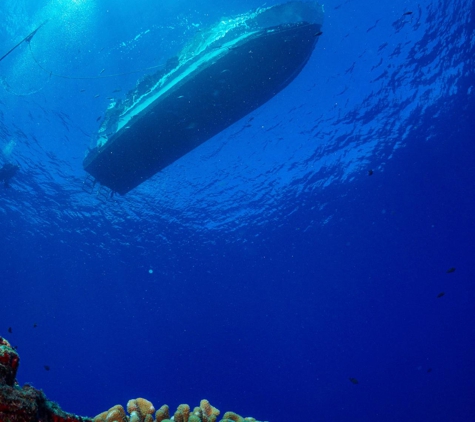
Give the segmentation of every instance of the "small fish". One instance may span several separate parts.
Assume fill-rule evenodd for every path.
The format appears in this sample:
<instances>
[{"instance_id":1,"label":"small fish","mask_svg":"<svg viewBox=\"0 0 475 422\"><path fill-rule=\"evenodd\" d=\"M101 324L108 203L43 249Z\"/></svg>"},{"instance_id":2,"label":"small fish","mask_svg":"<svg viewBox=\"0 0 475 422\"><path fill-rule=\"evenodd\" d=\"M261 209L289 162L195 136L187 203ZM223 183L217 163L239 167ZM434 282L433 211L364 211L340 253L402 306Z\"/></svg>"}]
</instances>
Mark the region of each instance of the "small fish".
<instances>
[{"instance_id":1,"label":"small fish","mask_svg":"<svg viewBox=\"0 0 475 422\"><path fill-rule=\"evenodd\" d=\"M50 366L46 365L44 365L44 369L47 371L50 371Z\"/></svg>"},{"instance_id":2,"label":"small fish","mask_svg":"<svg viewBox=\"0 0 475 422\"><path fill-rule=\"evenodd\" d=\"M369 176L373 175L374 172L371 168L369 171L368 169L368 174Z\"/></svg>"},{"instance_id":3,"label":"small fish","mask_svg":"<svg viewBox=\"0 0 475 422\"><path fill-rule=\"evenodd\" d=\"M321 36L323 33L324 32L320 31L316 33L315 32L314 36L317 37Z\"/></svg>"},{"instance_id":4,"label":"small fish","mask_svg":"<svg viewBox=\"0 0 475 422\"><path fill-rule=\"evenodd\" d=\"M106 69L102 69L99 74L101 75L105 70Z\"/></svg>"},{"instance_id":5,"label":"small fish","mask_svg":"<svg viewBox=\"0 0 475 422\"><path fill-rule=\"evenodd\" d=\"M445 292L442 292L438 294L437 297L438 298L440 298L444 296L445 294Z\"/></svg>"},{"instance_id":6,"label":"small fish","mask_svg":"<svg viewBox=\"0 0 475 422\"><path fill-rule=\"evenodd\" d=\"M96 122L100 120L102 116L100 116L96 118Z\"/></svg>"},{"instance_id":7,"label":"small fish","mask_svg":"<svg viewBox=\"0 0 475 422\"><path fill-rule=\"evenodd\" d=\"M359 382L356 378L350 377L349 380L350 382L356 385L357 384L359 384Z\"/></svg>"},{"instance_id":8,"label":"small fish","mask_svg":"<svg viewBox=\"0 0 475 422\"><path fill-rule=\"evenodd\" d=\"M85 92L85 89L81 89L80 92Z\"/></svg>"},{"instance_id":9,"label":"small fish","mask_svg":"<svg viewBox=\"0 0 475 422\"><path fill-rule=\"evenodd\" d=\"M118 89L114 89L113 92L114 93L122 91L121 90L121 88L116 88Z\"/></svg>"},{"instance_id":10,"label":"small fish","mask_svg":"<svg viewBox=\"0 0 475 422\"><path fill-rule=\"evenodd\" d=\"M427 373L430 373L432 370L432 368L428 368L427 371Z\"/></svg>"},{"instance_id":11,"label":"small fish","mask_svg":"<svg viewBox=\"0 0 475 422\"><path fill-rule=\"evenodd\" d=\"M16 351L18 348L18 346L16 345L11 347L13 348L12 349Z\"/></svg>"},{"instance_id":12,"label":"small fish","mask_svg":"<svg viewBox=\"0 0 475 422\"><path fill-rule=\"evenodd\" d=\"M97 94L93 97L96 98L100 97L100 94Z\"/></svg>"},{"instance_id":13,"label":"small fish","mask_svg":"<svg viewBox=\"0 0 475 422\"><path fill-rule=\"evenodd\" d=\"M37 326L36 322L35 324L34 322L33 327L36 328Z\"/></svg>"},{"instance_id":14,"label":"small fish","mask_svg":"<svg viewBox=\"0 0 475 422\"><path fill-rule=\"evenodd\" d=\"M404 12L403 15L404 16L410 15L414 12L410 11L406 11L408 12Z\"/></svg>"},{"instance_id":15,"label":"small fish","mask_svg":"<svg viewBox=\"0 0 475 422\"><path fill-rule=\"evenodd\" d=\"M8 333L12 334L10 333L12 333L12 329L10 326L8 329Z\"/></svg>"},{"instance_id":16,"label":"small fish","mask_svg":"<svg viewBox=\"0 0 475 422\"><path fill-rule=\"evenodd\" d=\"M447 273L451 273L455 272L456 268L454 267L449 268L446 272Z\"/></svg>"}]
</instances>

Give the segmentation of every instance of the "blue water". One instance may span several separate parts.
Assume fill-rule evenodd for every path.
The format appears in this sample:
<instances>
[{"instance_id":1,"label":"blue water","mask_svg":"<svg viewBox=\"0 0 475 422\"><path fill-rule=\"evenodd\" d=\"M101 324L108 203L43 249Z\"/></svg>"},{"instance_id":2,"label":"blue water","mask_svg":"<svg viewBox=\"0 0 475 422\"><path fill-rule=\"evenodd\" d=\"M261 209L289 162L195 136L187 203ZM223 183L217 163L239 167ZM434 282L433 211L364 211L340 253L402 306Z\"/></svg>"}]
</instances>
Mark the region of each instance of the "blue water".
<instances>
[{"instance_id":1,"label":"blue water","mask_svg":"<svg viewBox=\"0 0 475 422\"><path fill-rule=\"evenodd\" d=\"M125 196L106 203L82 191L84 155L111 96L125 94L145 72L132 72L166 63L196 31L224 17L247 12L264 4L253 0L217 2L180 0L127 2L122 0L4 0L0 8L0 53L6 52L48 18L29 44L23 43L0 63L0 163L20 163L21 169L8 189L0 189L0 334L17 346L22 360L17 380L41 388L66 411L92 416L135 397L146 397L156 405L197 404L204 397L219 409L274 422L294 420L345 421L472 421L475 413L475 97L475 2L467 0L326 1L323 33L307 66L291 85L268 103Z\"/></svg>"}]
</instances>

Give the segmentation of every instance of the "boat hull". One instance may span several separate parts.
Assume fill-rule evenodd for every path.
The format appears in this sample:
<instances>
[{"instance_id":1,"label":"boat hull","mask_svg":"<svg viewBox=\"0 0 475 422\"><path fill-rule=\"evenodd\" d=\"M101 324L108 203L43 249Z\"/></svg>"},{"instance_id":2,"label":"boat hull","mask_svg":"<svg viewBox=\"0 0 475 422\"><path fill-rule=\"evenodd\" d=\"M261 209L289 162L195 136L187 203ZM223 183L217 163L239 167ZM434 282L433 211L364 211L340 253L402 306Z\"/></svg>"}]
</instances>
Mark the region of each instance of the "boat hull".
<instances>
[{"instance_id":1,"label":"boat hull","mask_svg":"<svg viewBox=\"0 0 475 422\"><path fill-rule=\"evenodd\" d=\"M127 125L121 128L109 138L108 142L90 152L84 162L84 167L97 181L122 195L128 192L209 139L265 103L288 85L302 70L314 50L320 28L318 24L299 23L291 25L284 25L256 33L227 49L211 61L186 77L133 117Z\"/></svg>"}]
</instances>

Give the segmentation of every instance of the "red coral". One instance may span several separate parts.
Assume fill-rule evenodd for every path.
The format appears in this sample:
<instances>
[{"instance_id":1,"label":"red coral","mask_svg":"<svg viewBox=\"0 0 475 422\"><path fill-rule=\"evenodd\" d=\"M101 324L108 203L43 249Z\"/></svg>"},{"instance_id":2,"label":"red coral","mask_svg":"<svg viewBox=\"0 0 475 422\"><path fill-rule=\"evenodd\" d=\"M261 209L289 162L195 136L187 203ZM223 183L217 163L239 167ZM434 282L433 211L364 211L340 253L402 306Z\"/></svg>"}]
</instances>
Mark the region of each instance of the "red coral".
<instances>
[{"instance_id":1,"label":"red coral","mask_svg":"<svg viewBox=\"0 0 475 422\"><path fill-rule=\"evenodd\" d=\"M19 357L17 353L6 339L0 337L0 421L19 422L92 422L91 418L85 418L64 412L61 409L57 404L48 400L42 391L37 390L29 385L25 385L22 389L17 385L15 379L17 370L19 366Z\"/></svg>"}]
</instances>

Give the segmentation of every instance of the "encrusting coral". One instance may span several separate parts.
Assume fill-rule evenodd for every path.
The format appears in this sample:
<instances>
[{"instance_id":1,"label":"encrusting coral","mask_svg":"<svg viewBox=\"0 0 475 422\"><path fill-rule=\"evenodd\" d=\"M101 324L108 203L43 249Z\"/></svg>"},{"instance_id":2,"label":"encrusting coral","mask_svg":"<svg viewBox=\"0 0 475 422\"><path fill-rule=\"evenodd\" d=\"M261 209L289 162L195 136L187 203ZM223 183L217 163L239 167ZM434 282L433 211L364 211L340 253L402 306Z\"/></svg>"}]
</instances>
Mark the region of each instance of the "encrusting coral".
<instances>
[{"instance_id":1,"label":"encrusting coral","mask_svg":"<svg viewBox=\"0 0 475 422\"><path fill-rule=\"evenodd\" d=\"M36 389L29 385L19 386L16 380L16 375L20 360L19 355L6 339L0 336L0 422L171 422L169 408L166 404L162 406L156 411L151 402L143 398L131 399L127 404L127 415L122 405L117 405L91 419L64 412L57 404L48 400L42 391ZM215 422L220 413L218 409L211 405L208 400L202 399L199 407L195 407L192 413L188 404L179 405L173 417L173 422ZM253 418L244 418L232 412L226 412L220 422L258 422Z\"/></svg>"}]
</instances>

